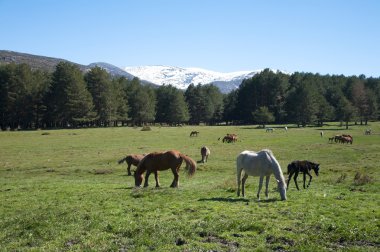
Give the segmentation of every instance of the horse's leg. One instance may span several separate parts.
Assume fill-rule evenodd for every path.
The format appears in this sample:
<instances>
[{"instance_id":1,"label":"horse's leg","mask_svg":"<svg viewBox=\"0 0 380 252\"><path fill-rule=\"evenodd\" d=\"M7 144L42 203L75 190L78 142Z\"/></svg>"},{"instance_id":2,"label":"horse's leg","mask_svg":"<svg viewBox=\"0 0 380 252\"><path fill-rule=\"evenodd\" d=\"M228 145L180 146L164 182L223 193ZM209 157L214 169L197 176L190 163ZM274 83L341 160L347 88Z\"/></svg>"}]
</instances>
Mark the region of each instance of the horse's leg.
<instances>
[{"instance_id":1,"label":"horse's leg","mask_svg":"<svg viewBox=\"0 0 380 252\"><path fill-rule=\"evenodd\" d=\"M309 176L309 181L307 187L309 187L311 183L312 177L310 173L308 171L307 173Z\"/></svg>"},{"instance_id":2,"label":"horse's leg","mask_svg":"<svg viewBox=\"0 0 380 252\"><path fill-rule=\"evenodd\" d=\"M245 197L245 183L248 177L247 173L246 175L245 173L242 179L242 197Z\"/></svg>"},{"instance_id":3,"label":"horse's leg","mask_svg":"<svg viewBox=\"0 0 380 252\"><path fill-rule=\"evenodd\" d=\"M151 171L149 170L147 170L144 184L144 187L148 187L148 179L151 173Z\"/></svg>"},{"instance_id":4,"label":"horse's leg","mask_svg":"<svg viewBox=\"0 0 380 252\"><path fill-rule=\"evenodd\" d=\"M306 170L303 174L303 187L305 190L306 186L305 188L306 175L307 171Z\"/></svg>"},{"instance_id":5,"label":"horse's leg","mask_svg":"<svg viewBox=\"0 0 380 252\"><path fill-rule=\"evenodd\" d=\"M157 169L154 173L155 175L156 187L160 187L158 174L158 170Z\"/></svg>"},{"instance_id":6,"label":"horse's leg","mask_svg":"<svg viewBox=\"0 0 380 252\"><path fill-rule=\"evenodd\" d=\"M268 199L268 195L269 195L268 193L268 189L269 185L270 175L266 176L266 189L265 193L266 199Z\"/></svg>"},{"instance_id":7,"label":"horse's leg","mask_svg":"<svg viewBox=\"0 0 380 252\"><path fill-rule=\"evenodd\" d=\"M287 190L289 187L289 183L294 173L292 170L289 174L289 175L287 183Z\"/></svg>"},{"instance_id":8,"label":"horse's leg","mask_svg":"<svg viewBox=\"0 0 380 252\"><path fill-rule=\"evenodd\" d=\"M128 163L127 172L128 172L128 176L131 176L132 175L130 170L131 166L131 163Z\"/></svg>"},{"instance_id":9,"label":"horse's leg","mask_svg":"<svg viewBox=\"0 0 380 252\"><path fill-rule=\"evenodd\" d=\"M179 177L178 170L180 169L172 168L172 170L174 177L173 181L170 187L178 187L179 183Z\"/></svg>"},{"instance_id":10,"label":"horse's leg","mask_svg":"<svg viewBox=\"0 0 380 252\"><path fill-rule=\"evenodd\" d=\"M294 175L294 180L297 190L299 190L298 183L297 182L298 172L296 171Z\"/></svg>"},{"instance_id":11,"label":"horse's leg","mask_svg":"<svg viewBox=\"0 0 380 252\"><path fill-rule=\"evenodd\" d=\"M257 196L258 200L260 200L260 195L259 197L260 194L260 190L261 192L263 182L264 176L260 176L259 186Z\"/></svg>"}]
</instances>

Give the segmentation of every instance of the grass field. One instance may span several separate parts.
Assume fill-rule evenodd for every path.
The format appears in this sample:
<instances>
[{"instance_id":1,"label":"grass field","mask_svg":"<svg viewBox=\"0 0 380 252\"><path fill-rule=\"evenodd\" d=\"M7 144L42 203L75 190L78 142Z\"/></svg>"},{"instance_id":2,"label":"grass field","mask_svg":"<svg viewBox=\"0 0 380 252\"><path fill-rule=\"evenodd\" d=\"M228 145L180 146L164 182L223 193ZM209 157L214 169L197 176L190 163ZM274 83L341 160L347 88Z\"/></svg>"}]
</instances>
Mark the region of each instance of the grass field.
<instances>
[{"instance_id":1,"label":"grass field","mask_svg":"<svg viewBox=\"0 0 380 252\"><path fill-rule=\"evenodd\" d=\"M152 127L152 131L143 131L139 128L118 128L9 132L0 132L0 251L273 251L380 251L380 189L379 185L380 165L380 123L369 123L374 135L364 135L365 126L352 126L347 130L335 123L323 127L324 137L320 137L320 128L289 128L288 133L278 127L273 134L252 126ZM246 198L236 197L236 156L243 150L260 150L264 148L271 148L285 173L288 162L306 159L320 163L320 177L313 176L312 185L306 190L302 188L302 174L298 179L301 191L297 191L292 180L287 193L288 201L281 201L274 178L271 177L269 199L265 199L263 190L261 202L256 199L258 177L248 177L246 188ZM182 164L179 189L168 188L174 176L168 170L160 173L161 188L154 188L154 176L150 176L150 188L134 189L134 178L126 175L126 164L118 165L117 161L129 153L144 153L176 149L198 161L201 159L199 148L205 144L212 150L207 164L199 164L193 178L187 178ZM352 134L354 141L353 145L328 143L328 137L344 133ZM237 133L240 141L234 143L223 143L217 139L227 133ZM192 129L200 132L198 137L188 137Z\"/></svg>"}]
</instances>

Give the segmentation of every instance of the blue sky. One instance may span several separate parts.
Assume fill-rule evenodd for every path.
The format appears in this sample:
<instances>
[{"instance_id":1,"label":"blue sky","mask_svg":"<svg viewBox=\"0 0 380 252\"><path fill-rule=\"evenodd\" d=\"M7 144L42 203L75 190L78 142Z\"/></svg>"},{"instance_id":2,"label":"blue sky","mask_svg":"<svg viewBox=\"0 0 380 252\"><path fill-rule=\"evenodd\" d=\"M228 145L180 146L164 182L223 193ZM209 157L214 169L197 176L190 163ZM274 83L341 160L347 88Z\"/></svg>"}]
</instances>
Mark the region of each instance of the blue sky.
<instances>
[{"instance_id":1,"label":"blue sky","mask_svg":"<svg viewBox=\"0 0 380 252\"><path fill-rule=\"evenodd\" d=\"M292 72L296 71L329 74L380 76L380 1L376 0L224 0L20 0L0 0L0 49L61 58L82 64L103 61L120 67L146 65L165 65L183 67L198 67L223 72L269 68Z\"/></svg>"}]
</instances>

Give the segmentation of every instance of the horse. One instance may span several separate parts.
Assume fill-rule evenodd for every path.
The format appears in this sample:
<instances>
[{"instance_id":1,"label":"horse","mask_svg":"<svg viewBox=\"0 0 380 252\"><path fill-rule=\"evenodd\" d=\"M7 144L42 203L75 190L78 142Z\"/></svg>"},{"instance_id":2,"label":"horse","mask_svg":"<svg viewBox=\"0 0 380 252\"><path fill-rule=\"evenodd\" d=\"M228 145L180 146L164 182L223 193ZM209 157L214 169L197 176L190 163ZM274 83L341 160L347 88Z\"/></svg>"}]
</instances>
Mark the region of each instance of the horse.
<instances>
[{"instance_id":1,"label":"horse","mask_svg":"<svg viewBox=\"0 0 380 252\"><path fill-rule=\"evenodd\" d=\"M123 164L121 163L126 162L128 165L127 169L128 175L129 176L131 176L132 175L130 169L132 164L133 165L137 167L139 163L144 157L147 154L141 154L143 155L137 154L131 154L129 155L128 155L124 158L118 161L119 164Z\"/></svg>"},{"instance_id":2,"label":"horse","mask_svg":"<svg viewBox=\"0 0 380 252\"><path fill-rule=\"evenodd\" d=\"M202 162L201 160L202 164L203 163L207 162L208 158L208 157L210 154L210 150L207 146L203 146L201 149Z\"/></svg>"},{"instance_id":3,"label":"horse","mask_svg":"<svg viewBox=\"0 0 380 252\"><path fill-rule=\"evenodd\" d=\"M299 172L303 172L303 187L305 190L306 173L309 177L309 181L307 187L309 187L312 179L310 172L312 168L317 176L319 175L319 164L305 160L303 161L295 161L291 162L288 166L288 172L287 172L289 175L287 183L287 188L288 188L290 180L294 173L294 180L297 190L299 190L297 179Z\"/></svg>"},{"instance_id":4,"label":"horse","mask_svg":"<svg viewBox=\"0 0 380 252\"><path fill-rule=\"evenodd\" d=\"M225 142L229 143L234 142L236 142L238 138L236 134L227 134L223 139L222 141Z\"/></svg>"},{"instance_id":5,"label":"horse","mask_svg":"<svg viewBox=\"0 0 380 252\"><path fill-rule=\"evenodd\" d=\"M323 137L324 133L323 131L320 131L320 136Z\"/></svg>"},{"instance_id":6,"label":"horse","mask_svg":"<svg viewBox=\"0 0 380 252\"><path fill-rule=\"evenodd\" d=\"M342 136L344 139L343 143L344 142L347 142L348 144L348 142L352 144L353 142L353 137L351 135L347 134L342 134Z\"/></svg>"},{"instance_id":7,"label":"horse","mask_svg":"<svg viewBox=\"0 0 380 252\"><path fill-rule=\"evenodd\" d=\"M199 133L201 133L197 131L193 131L190 133L190 137L194 136L198 136Z\"/></svg>"},{"instance_id":8,"label":"horse","mask_svg":"<svg viewBox=\"0 0 380 252\"><path fill-rule=\"evenodd\" d=\"M257 194L258 201L260 199L260 192L262 187L264 176L266 177L266 189L265 194L268 199L268 190L269 182L271 174L275 174L274 175L277 181L280 195L282 200L286 200L286 183L280 165L274 156L271 150L265 149L258 152L250 151L246 150L240 153L237 157L236 165L237 171L237 196L240 196L240 183L242 183L242 194L243 198L245 195L244 193L245 183L249 175L252 176L260 176L259 188ZM243 177L241 176L243 171Z\"/></svg>"},{"instance_id":9,"label":"horse","mask_svg":"<svg viewBox=\"0 0 380 252\"><path fill-rule=\"evenodd\" d=\"M288 127L286 126L285 125L284 129L287 133L288 130Z\"/></svg>"},{"instance_id":10,"label":"horse","mask_svg":"<svg viewBox=\"0 0 380 252\"><path fill-rule=\"evenodd\" d=\"M366 129L365 131L365 135L371 135L372 134L372 130L370 129Z\"/></svg>"},{"instance_id":11,"label":"horse","mask_svg":"<svg viewBox=\"0 0 380 252\"><path fill-rule=\"evenodd\" d=\"M332 143L335 139L335 137L329 137L328 140L329 144L331 142Z\"/></svg>"},{"instance_id":12,"label":"horse","mask_svg":"<svg viewBox=\"0 0 380 252\"><path fill-rule=\"evenodd\" d=\"M187 162L186 163L186 168L187 172L190 177L195 173L196 169L196 162L192 159L176 150L171 150L166 152L154 152L147 155L143 158L137 167L135 174L135 186L140 187L142 183L143 177L143 173L146 172L144 187L148 187L148 179L151 173L155 174L156 187L160 187L158 175L158 171L162 171L164 170L171 169L173 173L174 177L173 181L170 187L179 187L179 170L183 161Z\"/></svg>"},{"instance_id":13,"label":"horse","mask_svg":"<svg viewBox=\"0 0 380 252\"><path fill-rule=\"evenodd\" d=\"M273 133L274 132L274 128L266 128L266 132L270 132Z\"/></svg>"}]
</instances>

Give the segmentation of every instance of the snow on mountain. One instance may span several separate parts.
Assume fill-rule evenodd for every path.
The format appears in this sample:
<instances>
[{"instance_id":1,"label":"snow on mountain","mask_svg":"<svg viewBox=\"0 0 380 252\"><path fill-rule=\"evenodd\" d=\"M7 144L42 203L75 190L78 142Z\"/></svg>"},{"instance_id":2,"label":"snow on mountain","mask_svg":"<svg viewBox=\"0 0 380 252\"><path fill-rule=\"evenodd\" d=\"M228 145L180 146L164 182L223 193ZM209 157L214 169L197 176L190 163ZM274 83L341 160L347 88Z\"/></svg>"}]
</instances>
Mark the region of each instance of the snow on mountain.
<instances>
[{"instance_id":1,"label":"snow on mountain","mask_svg":"<svg viewBox=\"0 0 380 252\"><path fill-rule=\"evenodd\" d=\"M166 66L140 66L136 67L126 67L125 71L137 77L142 80L145 80L158 85L170 84L180 89L186 89L191 84L208 84L212 83L220 89L222 93L227 93L239 87L243 79L250 78L261 71L242 71L226 73L217 72L198 68L185 68Z\"/></svg>"}]
</instances>

